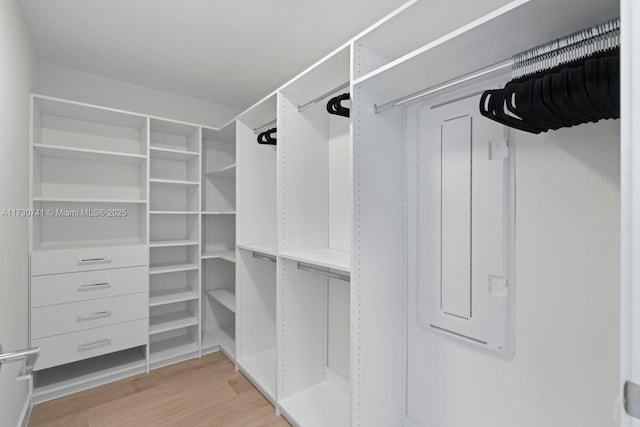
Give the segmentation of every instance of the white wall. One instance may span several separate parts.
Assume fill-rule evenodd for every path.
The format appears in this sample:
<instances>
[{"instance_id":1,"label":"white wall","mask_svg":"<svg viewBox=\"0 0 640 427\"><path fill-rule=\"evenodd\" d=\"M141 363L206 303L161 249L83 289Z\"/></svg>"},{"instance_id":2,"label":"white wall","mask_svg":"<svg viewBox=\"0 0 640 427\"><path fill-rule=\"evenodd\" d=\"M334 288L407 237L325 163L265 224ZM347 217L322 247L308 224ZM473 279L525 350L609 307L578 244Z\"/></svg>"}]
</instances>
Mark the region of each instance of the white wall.
<instances>
[{"instance_id":1,"label":"white wall","mask_svg":"<svg viewBox=\"0 0 640 427\"><path fill-rule=\"evenodd\" d=\"M28 94L32 85L35 68L35 53L16 0L2 0L0 4L0 209L28 208ZM0 216L0 344L4 346L5 351L23 348L28 345L28 241L27 220L23 218L11 218ZM16 383L13 375L18 367L9 365L0 374L0 426L10 426L16 423L16 418L23 407L28 390L28 382Z\"/></svg>"},{"instance_id":2,"label":"white wall","mask_svg":"<svg viewBox=\"0 0 640 427\"><path fill-rule=\"evenodd\" d=\"M240 112L235 109L180 95L105 77L40 61L37 67L37 78L34 92L41 94L146 114L214 127L218 127L224 124Z\"/></svg>"}]
</instances>

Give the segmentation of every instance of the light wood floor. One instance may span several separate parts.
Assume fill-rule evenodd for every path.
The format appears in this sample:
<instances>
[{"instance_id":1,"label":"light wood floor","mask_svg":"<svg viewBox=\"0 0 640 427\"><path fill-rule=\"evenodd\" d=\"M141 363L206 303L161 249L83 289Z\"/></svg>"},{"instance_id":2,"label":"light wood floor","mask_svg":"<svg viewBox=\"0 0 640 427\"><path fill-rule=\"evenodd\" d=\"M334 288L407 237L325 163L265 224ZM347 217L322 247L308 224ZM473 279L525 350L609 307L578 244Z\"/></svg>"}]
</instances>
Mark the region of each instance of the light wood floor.
<instances>
[{"instance_id":1,"label":"light wood floor","mask_svg":"<svg viewBox=\"0 0 640 427\"><path fill-rule=\"evenodd\" d=\"M221 353L214 353L201 358L173 365L89 390L34 406L29 426L63 426L67 427L124 426L130 427L163 426L193 427L198 426L250 427L267 426L290 426L282 417L276 417L273 407Z\"/></svg>"}]
</instances>

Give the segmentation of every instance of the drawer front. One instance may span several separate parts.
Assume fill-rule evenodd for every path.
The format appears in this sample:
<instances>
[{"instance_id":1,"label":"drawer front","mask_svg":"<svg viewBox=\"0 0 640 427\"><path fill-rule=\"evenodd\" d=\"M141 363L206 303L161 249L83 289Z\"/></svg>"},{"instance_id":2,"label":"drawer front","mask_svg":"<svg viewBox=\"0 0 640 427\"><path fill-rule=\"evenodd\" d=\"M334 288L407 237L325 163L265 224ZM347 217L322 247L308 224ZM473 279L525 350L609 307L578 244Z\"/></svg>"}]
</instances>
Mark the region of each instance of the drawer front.
<instances>
[{"instance_id":1,"label":"drawer front","mask_svg":"<svg viewBox=\"0 0 640 427\"><path fill-rule=\"evenodd\" d=\"M41 350L39 358L36 364L36 370L40 370L93 357L142 345L146 345L148 340L148 319L143 319L110 326L44 338L31 340L33 346L38 346Z\"/></svg>"},{"instance_id":2,"label":"drawer front","mask_svg":"<svg viewBox=\"0 0 640 427\"><path fill-rule=\"evenodd\" d=\"M31 339L36 339L120 323L139 319L148 318L148 294L143 293L93 300L34 308L31 312Z\"/></svg>"},{"instance_id":3,"label":"drawer front","mask_svg":"<svg viewBox=\"0 0 640 427\"><path fill-rule=\"evenodd\" d=\"M148 249L146 245L133 245L129 246L74 249L53 250L33 251L31 258L31 276L41 275L117 268L148 265Z\"/></svg>"},{"instance_id":4,"label":"drawer front","mask_svg":"<svg viewBox=\"0 0 640 427\"><path fill-rule=\"evenodd\" d=\"M148 292L148 267L130 267L128 268L103 270L40 276L34 276L31 280L31 307L37 307L103 298L136 293Z\"/></svg>"}]
</instances>

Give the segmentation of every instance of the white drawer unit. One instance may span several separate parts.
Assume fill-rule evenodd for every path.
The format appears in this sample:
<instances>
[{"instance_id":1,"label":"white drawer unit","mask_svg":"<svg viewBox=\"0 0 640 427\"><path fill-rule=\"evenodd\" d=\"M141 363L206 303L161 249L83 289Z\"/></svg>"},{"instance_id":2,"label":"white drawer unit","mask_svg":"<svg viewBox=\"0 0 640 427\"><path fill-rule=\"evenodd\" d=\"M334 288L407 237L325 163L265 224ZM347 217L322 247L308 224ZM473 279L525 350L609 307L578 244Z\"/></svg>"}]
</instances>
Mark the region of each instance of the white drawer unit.
<instances>
[{"instance_id":1,"label":"white drawer unit","mask_svg":"<svg viewBox=\"0 0 640 427\"><path fill-rule=\"evenodd\" d=\"M36 370L41 370L56 366L134 347L147 344L148 338L148 319L142 319L98 328L33 340L31 345L41 347L40 356L36 366Z\"/></svg>"},{"instance_id":2,"label":"white drawer unit","mask_svg":"<svg viewBox=\"0 0 640 427\"><path fill-rule=\"evenodd\" d=\"M38 276L34 276L31 280L31 308L97 299L144 292L148 292L148 266L127 268L99 270L84 272Z\"/></svg>"},{"instance_id":3,"label":"white drawer unit","mask_svg":"<svg viewBox=\"0 0 640 427\"><path fill-rule=\"evenodd\" d=\"M146 245L130 245L128 246L102 247L92 248L71 249L36 251L32 252L31 265L31 276L96 270L148 265L148 249Z\"/></svg>"},{"instance_id":4,"label":"white drawer unit","mask_svg":"<svg viewBox=\"0 0 640 427\"><path fill-rule=\"evenodd\" d=\"M36 339L56 335L99 327L140 319L146 319L148 315L148 294L144 293L114 297L34 308L31 313L31 333L32 339Z\"/></svg>"}]
</instances>

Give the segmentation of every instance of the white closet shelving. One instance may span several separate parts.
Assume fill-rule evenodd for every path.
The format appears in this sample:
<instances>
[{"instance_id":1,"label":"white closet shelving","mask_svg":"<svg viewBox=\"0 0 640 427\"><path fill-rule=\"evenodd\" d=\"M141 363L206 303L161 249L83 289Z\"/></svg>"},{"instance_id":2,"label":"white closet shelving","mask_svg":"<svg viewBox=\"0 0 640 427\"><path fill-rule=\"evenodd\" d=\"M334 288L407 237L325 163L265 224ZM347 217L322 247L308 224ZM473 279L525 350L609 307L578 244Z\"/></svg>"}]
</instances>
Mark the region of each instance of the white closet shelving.
<instances>
[{"instance_id":1,"label":"white closet shelving","mask_svg":"<svg viewBox=\"0 0 640 427\"><path fill-rule=\"evenodd\" d=\"M350 289L348 280L351 266L351 221L352 217L351 172L352 168L350 118L328 114L326 105L330 98L349 91L350 67L350 50L347 44L283 87L278 94L278 192L279 204L278 327L278 405L284 415L297 425L318 425L349 426L351 421L350 364Z\"/></svg>"},{"instance_id":2,"label":"white closet shelving","mask_svg":"<svg viewBox=\"0 0 640 427\"><path fill-rule=\"evenodd\" d=\"M46 97L35 97L33 106L32 147L33 159L32 194L33 208L42 209L43 215L33 218L33 250L104 246L128 244L146 244L146 210L147 190L145 182L146 170L147 131L145 118L113 110L96 108ZM95 211L95 217L88 216Z\"/></svg>"},{"instance_id":3,"label":"white closet shelving","mask_svg":"<svg viewBox=\"0 0 640 427\"><path fill-rule=\"evenodd\" d=\"M420 302L421 283L418 266L422 266L416 252L417 197L423 190L417 187L416 144L423 144L425 122L447 108L455 109L465 99L509 81L511 75L497 72L448 88L447 83L506 60L514 54L618 15L616 1L536 1L468 3L447 21L457 24L452 29L433 19L427 27L421 22L439 2L415 2L388 22L355 40L356 55L363 60L355 64L353 89L354 175L354 247L352 285L353 352L353 425L470 425L481 419L492 425L618 425L611 413L621 390L617 381L617 341L611 339L618 327L616 286L600 288L599 274L616 277L619 263L615 256L603 256L603 237L610 249L617 245L618 124L611 120L535 135L514 131L509 134L510 157L517 150L517 280L508 285L518 287L515 309L517 321L515 358L501 361L444 338L420 324L426 313ZM444 86L428 96L375 113L375 108L416 93ZM472 110L459 110L479 121L477 103ZM536 399L536 411L529 411L529 403ZM584 213L597 211L605 220ZM406 32L406 28L419 28L425 31ZM494 405L499 399L503 404L497 412ZM582 307L574 307L577 294ZM598 402L585 408L583 401ZM579 340L584 329L591 333ZM573 253L578 243L580 255Z\"/></svg>"},{"instance_id":4,"label":"white closet shelving","mask_svg":"<svg viewBox=\"0 0 640 427\"><path fill-rule=\"evenodd\" d=\"M31 306L30 339L33 346L40 346L42 351L34 384L34 399L39 402L145 371L147 362L148 321L147 194L147 176L148 118L135 114L32 94L31 111L31 207L42 213L30 219L31 284L30 295Z\"/></svg>"},{"instance_id":5,"label":"white closet shelving","mask_svg":"<svg viewBox=\"0 0 640 427\"><path fill-rule=\"evenodd\" d=\"M150 119L150 172L149 176L150 198L150 270L150 316L149 320L150 348L150 367L154 368L199 355L201 327L200 322L200 236L200 147L201 129L197 126L157 119Z\"/></svg>"},{"instance_id":6,"label":"white closet shelving","mask_svg":"<svg viewBox=\"0 0 640 427\"><path fill-rule=\"evenodd\" d=\"M202 301L203 322L202 341L202 352L209 352L220 349L233 361L236 356L235 333L236 294L235 290L236 232L236 163L235 126L231 124L220 130L203 129L202 140L202 205L201 261L203 290Z\"/></svg>"},{"instance_id":7,"label":"white closet shelving","mask_svg":"<svg viewBox=\"0 0 640 427\"><path fill-rule=\"evenodd\" d=\"M258 144L257 137L260 132L276 127L276 95L271 95L252 107L236 120L236 130L238 157L237 183L238 187L238 222L237 301L238 367L272 403L276 405L276 374L277 370L276 355L276 265L277 245L276 192L277 146Z\"/></svg>"}]
</instances>

